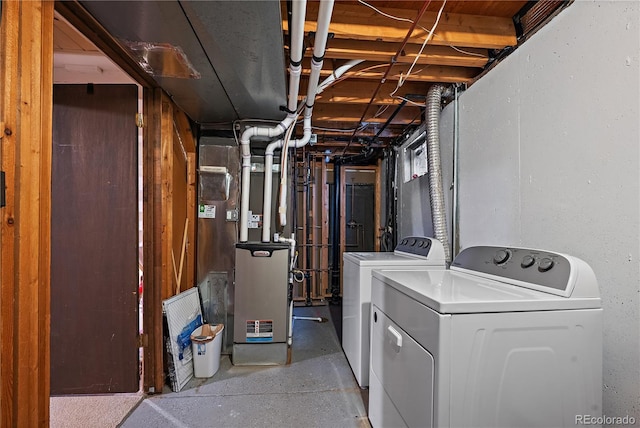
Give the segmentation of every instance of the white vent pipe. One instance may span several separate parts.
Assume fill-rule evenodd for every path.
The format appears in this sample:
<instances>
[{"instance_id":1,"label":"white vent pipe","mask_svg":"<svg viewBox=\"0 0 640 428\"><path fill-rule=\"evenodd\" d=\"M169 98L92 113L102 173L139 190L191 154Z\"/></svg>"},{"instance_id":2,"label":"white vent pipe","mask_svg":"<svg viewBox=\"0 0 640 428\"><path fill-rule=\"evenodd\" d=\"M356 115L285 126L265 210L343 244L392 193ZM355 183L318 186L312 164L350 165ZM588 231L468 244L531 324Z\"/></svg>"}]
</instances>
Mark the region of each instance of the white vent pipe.
<instances>
[{"instance_id":1,"label":"white vent pipe","mask_svg":"<svg viewBox=\"0 0 640 428\"><path fill-rule=\"evenodd\" d=\"M282 148L282 153L279 207L278 212L280 225L285 227L287 220L287 160L289 148L301 148L309 142L312 130L311 123L311 118L316 95L331 84L346 71L362 61L351 61L338 69L334 74L320 85L319 80L323 62L334 0L321 1L319 10L309 82L307 92L303 126L303 137L290 142L288 138L276 141L268 145L265 154L265 167L262 242L269 242L270 238L272 187L272 176L273 155L275 150Z\"/></svg>"},{"instance_id":2,"label":"white vent pipe","mask_svg":"<svg viewBox=\"0 0 640 428\"><path fill-rule=\"evenodd\" d=\"M250 173L251 161L250 142L253 137L260 136L272 138L282 135L287 129L295 123L298 93L301 70L301 64L303 49L304 28L306 7L306 0L293 1L292 14L291 47L290 74L288 108L289 112L286 118L273 128L255 127L250 127L243 132L240 142L242 162L241 181L240 230L239 242L244 242L248 241L248 219L250 184Z\"/></svg>"}]
</instances>

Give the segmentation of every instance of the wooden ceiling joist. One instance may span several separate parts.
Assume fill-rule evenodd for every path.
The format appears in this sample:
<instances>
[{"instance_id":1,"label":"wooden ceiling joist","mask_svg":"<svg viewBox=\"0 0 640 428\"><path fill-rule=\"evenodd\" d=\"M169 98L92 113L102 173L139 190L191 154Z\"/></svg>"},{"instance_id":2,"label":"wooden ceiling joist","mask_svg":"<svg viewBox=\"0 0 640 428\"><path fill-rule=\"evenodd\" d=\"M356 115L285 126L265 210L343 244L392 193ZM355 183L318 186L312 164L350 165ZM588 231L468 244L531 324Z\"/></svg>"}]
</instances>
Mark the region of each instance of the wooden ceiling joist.
<instances>
[{"instance_id":1,"label":"wooden ceiling joist","mask_svg":"<svg viewBox=\"0 0 640 428\"><path fill-rule=\"evenodd\" d=\"M342 104L338 105L319 103L314 106L313 115L313 124L323 121L332 121L358 123L367 105L359 104ZM369 108L363 122L380 124L385 123L395 109L393 106L378 106ZM420 108L407 105L396 115L392 122L394 124L405 124L413 123L416 118L420 116Z\"/></svg>"},{"instance_id":2,"label":"wooden ceiling joist","mask_svg":"<svg viewBox=\"0 0 640 428\"><path fill-rule=\"evenodd\" d=\"M415 11L390 8L379 9L384 13L408 21L404 22L389 18L363 5L354 5L335 2L332 19L329 29L336 39L352 39L391 42L402 42L415 16ZM517 44L515 29L512 19L503 17L458 14L445 12L441 15L434 36L430 42L431 45L454 46L494 49L500 49ZM417 27L409 39L409 43L421 44L429 33L424 29L431 29L437 18L437 12L429 12L424 14ZM308 2L304 32L315 31L318 8L318 2ZM286 15L283 20L283 28L287 28Z\"/></svg>"},{"instance_id":3,"label":"wooden ceiling joist","mask_svg":"<svg viewBox=\"0 0 640 428\"><path fill-rule=\"evenodd\" d=\"M342 81L328 88L316 97L316 103L327 103L325 102L366 104L370 101L371 96L377 85L376 81L356 80L350 81ZM404 96L408 94L413 94L426 95L429 85L424 83L416 82L407 82L396 91L397 86L397 82L393 81L389 81L381 86L372 104L381 105L388 105L399 104L401 101L400 96ZM395 91L394 97L390 95Z\"/></svg>"},{"instance_id":4,"label":"wooden ceiling joist","mask_svg":"<svg viewBox=\"0 0 640 428\"><path fill-rule=\"evenodd\" d=\"M427 45L419 56L421 45L417 44L407 44L397 59L397 63L413 63L418 55L417 64L443 65L469 67L483 67L487 64L489 57L486 49L466 48L457 50L449 46L435 46ZM389 62L399 49L402 44L391 42L378 42L361 40L333 39L328 42L325 59L360 59L368 61L376 61ZM309 49L304 53L310 58L313 51Z\"/></svg>"},{"instance_id":5,"label":"wooden ceiling joist","mask_svg":"<svg viewBox=\"0 0 640 428\"><path fill-rule=\"evenodd\" d=\"M474 79L483 70L479 68L453 67L428 65L418 66L414 67L412 74L406 77L410 66L407 64L398 64L393 67L386 80L394 81L398 81L401 74L409 82L413 81L418 82L426 82L467 83ZM343 76L344 80L351 81L358 79L366 79L379 81L383 76L389 64L368 62L364 62L355 67ZM321 71L321 81L333 73L333 67L325 61L325 66ZM303 75L307 75L310 69L307 62L303 62ZM302 88L306 88L306 81L303 80Z\"/></svg>"}]
</instances>

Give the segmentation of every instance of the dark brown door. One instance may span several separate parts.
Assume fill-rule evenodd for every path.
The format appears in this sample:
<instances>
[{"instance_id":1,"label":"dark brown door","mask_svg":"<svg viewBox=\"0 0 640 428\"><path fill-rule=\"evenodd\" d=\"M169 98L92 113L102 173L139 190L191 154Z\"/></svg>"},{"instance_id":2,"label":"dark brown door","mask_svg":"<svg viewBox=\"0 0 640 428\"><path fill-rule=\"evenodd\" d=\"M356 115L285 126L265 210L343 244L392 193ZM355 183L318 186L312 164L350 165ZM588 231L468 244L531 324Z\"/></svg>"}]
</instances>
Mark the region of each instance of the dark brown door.
<instances>
[{"instance_id":1,"label":"dark brown door","mask_svg":"<svg viewBox=\"0 0 640 428\"><path fill-rule=\"evenodd\" d=\"M137 87L133 85L54 85L53 127L51 245L51 394L84 394L132 392L139 390L138 321L137 162L137 129L135 125L137 106Z\"/></svg>"}]
</instances>

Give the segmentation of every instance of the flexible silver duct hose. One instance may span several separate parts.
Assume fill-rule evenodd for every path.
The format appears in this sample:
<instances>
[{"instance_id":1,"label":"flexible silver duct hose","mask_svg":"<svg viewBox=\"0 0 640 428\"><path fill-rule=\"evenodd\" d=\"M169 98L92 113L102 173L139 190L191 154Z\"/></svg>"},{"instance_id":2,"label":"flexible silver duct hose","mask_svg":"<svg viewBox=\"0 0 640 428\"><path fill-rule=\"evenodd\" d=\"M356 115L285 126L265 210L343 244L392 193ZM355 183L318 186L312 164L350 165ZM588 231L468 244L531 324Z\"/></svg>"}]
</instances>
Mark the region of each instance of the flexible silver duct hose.
<instances>
[{"instance_id":1,"label":"flexible silver duct hose","mask_svg":"<svg viewBox=\"0 0 640 428\"><path fill-rule=\"evenodd\" d=\"M444 85L435 84L431 86L428 92L426 100L427 142L428 169L429 183L429 190L431 209L435 238L439 240L443 245L447 264L451 263L451 252L447 228L445 204L443 192L439 134L439 120L441 112L441 100L447 89Z\"/></svg>"}]
</instances>

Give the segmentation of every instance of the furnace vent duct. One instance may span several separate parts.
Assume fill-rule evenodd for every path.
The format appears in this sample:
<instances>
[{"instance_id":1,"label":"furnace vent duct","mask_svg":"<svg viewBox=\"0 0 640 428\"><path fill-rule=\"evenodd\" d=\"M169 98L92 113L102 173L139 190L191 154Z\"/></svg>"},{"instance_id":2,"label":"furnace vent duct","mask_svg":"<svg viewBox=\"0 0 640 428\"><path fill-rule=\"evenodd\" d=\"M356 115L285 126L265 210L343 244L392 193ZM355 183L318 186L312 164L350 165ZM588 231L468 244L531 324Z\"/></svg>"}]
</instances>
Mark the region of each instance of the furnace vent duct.
<instances>
[{"instance_id":1,"label":"furnace vent duct","mask_svg":"<svg viewBox=\"0 0 640 428\"><path fill-rule=\"evenodd\" d=\"M441 111L441 103L443 96L447 96L450 90L443 85L437 84L431 86L428 92L426 102L427 142L428 171L429 181L429 192L433 225L435 237L442 243L445 251L445 258L448 266L451 261L451 252L448 236L442 180L442 171L440 151L439 122Z\"/></svg>"}]
</instances>

